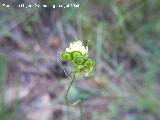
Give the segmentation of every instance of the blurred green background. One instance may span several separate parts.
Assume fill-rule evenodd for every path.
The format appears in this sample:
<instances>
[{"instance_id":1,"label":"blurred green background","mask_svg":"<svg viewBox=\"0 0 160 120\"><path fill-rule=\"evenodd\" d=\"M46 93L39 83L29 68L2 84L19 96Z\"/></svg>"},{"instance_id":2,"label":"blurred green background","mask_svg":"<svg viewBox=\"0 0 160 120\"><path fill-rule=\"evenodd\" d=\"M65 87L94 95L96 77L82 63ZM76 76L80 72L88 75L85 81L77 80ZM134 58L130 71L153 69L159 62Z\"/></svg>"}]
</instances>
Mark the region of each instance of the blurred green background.
<instances>
[{"instance_id":1,"label":"blurred green background","mask_svg":"<svg viewBox=\"0 0 160 120\"><path fill-rule=\"evenodd\" d=\"M9 0L0 2L0 90L0 120L79 120L80 112L80 105L72 106L65 105L64 96L65 90L69 81L58 62L60 52L64 51L69 44L77 38L85 44L89 40L89 54L96 62L96 68L94 73L87 77L78 77L71 89L69 98L72 102L78 98L83 100L82 108L83 112L82 117L83 120L160 120L160 0L36 0ZM15 6L22 3L27 4L49 5L47 8L40 7L20 8ZM79 4L79 7L59 8L52 8L53 4L58 5ZM67 72L70 73L71 65L65 62L62 62ZM1 6L4 4L10 4L9 8Z\"/></svg>"}]
</instances>

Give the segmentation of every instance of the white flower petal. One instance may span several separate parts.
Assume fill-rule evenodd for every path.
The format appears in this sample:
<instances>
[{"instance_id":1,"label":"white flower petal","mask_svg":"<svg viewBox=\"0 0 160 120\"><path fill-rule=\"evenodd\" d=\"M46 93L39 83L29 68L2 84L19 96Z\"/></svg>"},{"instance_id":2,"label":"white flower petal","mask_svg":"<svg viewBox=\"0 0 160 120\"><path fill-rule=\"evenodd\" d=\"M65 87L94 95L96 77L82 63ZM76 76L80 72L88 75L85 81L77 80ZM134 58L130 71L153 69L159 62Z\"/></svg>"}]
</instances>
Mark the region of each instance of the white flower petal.
<instances>
[{"instance_id":1,"label":"white flower petal","mask_svg":"<svg viewBox=\"0 0 160 120\"><path fill-rule=\"evenodd\" d=\"M73 48L75 46L74 43L70 43L70 48Z\"/></svg>"},{"instance_id":2,"label":"white flower petal","mask_svg":"<svg viewBox=\"0 0 160 120\"><path fill-rule=\"evenodd\" d=\"M78 46L82 46L82 42L81 41L77 41L76 43Z\"/></svg>"},{"instance_id":3,"label":"white flower petal","mask_svg":"<svg viewBox=\"0 0 160 120\"><path fill-rule=\"evenodd\" d=\"M81 54L85 54L86 50L84 46L83 45L80 49L80 51L83 53Z\"/></svg>"},{"instance_id":4,"label":"white flower petal","mask_svg":"<svg viewBox=\"0 0 160 120\"><path fill-rule=\"evenodd\" d=\"M66 52L79 51L84 55L85 53L87 56L88 52L88 46L85 47L83 46L81 41L78 41L74 42L70 43L70 44L69 48L66 48Z\"/></svg>"},{"instance_id":5,"label":"white flower petal","mask_svg":"<svg viewBox=\"0 0 160 120\"><path fill-rule=\"evenodd\" d=\"M70 48L66 48L66 52L71 52Z\"/></svg>"}]
</instances>

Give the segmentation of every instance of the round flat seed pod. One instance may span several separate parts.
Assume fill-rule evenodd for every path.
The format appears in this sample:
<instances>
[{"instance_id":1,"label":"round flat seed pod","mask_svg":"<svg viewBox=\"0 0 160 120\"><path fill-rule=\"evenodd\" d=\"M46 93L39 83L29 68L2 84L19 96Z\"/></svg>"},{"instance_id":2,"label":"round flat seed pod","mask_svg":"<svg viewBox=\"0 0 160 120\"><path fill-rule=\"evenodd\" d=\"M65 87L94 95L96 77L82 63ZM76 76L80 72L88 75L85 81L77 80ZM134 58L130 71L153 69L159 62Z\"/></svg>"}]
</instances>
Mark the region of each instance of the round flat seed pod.
<instances>
[{"instance_id":1,"label":"round flat seed pod","mask_svg":"<svg viewBox=\"0 0 160 120\"><path fill-rule=\"evenodd\" d=\"M74 63L78 65L83 65L86 60L86 58L82 56L80 56L74 59Z\"/></svg>"},{"instance_id":2,"label":"round flat seed pod","mask_svg":"<svg viewBox=\"0 0 160 120\"><path fill-rule=\"evenodd\" d=\"M83 55L82 54L80 51L74 51L73 50L72 55L73 60L78 57Z\"/></svg>"},{"instance_id":3,"label":"round flat seed pod","mask_svg":"<svg viewBox=\"0 0 160 120\"><path fill-rule=\"evenodd\" d=\"M90 59L87 59L84 64L85 67L90 68L88 67L93 67L95 64L94 60Z\"/></svg>"},{"instance_id":4,"label":"round flat seed pod","mask_svg":"<svg viewBox=\"0 0 160 120\"><path fill-rule=\"evenodd\" d=\"M72 60L72 56L70 52L63 52L61 55L61 57L63 60L70 61Z\"/></svg>"}]
</instances>

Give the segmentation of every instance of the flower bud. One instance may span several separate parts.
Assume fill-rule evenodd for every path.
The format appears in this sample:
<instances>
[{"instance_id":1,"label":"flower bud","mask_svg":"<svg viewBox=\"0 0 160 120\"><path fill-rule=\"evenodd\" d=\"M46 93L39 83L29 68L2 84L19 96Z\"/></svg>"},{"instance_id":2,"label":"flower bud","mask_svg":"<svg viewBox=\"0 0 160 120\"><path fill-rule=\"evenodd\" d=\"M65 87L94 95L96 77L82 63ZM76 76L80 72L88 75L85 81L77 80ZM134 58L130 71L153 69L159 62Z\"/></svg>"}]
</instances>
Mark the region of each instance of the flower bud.
<instances>
[{"instance_id":1,"label":"flower bud","mask_svg":"<svg viewBox=\"0 0 160 120\"><path fill-rule=\"evenodd\" d=\"M80 57L75 58L74 63L78 65L83 65L86 60L86 58L82 56L78 56Z\"/></svg>"},{"instance_id":2,"label":"flower bud","mask_svg":"<svg viewBox=\"0 0 160 120\"><path fill-rule=\"evenodd\" d=\"M69 52L64 52L61 54L61 58L64 60L69 61L73 60L72 57L71 53Z\"/></svg>"}]
</instances>

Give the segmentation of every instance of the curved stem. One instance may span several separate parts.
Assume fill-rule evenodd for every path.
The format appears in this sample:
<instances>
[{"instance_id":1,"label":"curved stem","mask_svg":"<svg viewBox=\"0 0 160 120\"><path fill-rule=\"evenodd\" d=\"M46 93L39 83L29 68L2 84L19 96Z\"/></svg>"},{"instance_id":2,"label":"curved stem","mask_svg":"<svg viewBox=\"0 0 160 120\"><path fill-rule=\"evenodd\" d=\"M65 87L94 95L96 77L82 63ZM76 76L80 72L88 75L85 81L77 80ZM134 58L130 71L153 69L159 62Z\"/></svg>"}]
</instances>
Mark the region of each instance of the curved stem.
<instances>
[{"instance_id":1,"label":"curved stem","mask_svg":"<svg viewBox=\"0 0 160 120\"><path fill-rule=\"evenodd\" d=\"M73 76L70 82L68 87L67 88L65 95L66 104L69 105L75 105L81 101L79 100L78 100L72 103L69 103L68 98L68 94L72 84L73 84L74 81L76 76L74 73Z\"/></svg>"},{"instance_id":2,"label":"curved stem","mask_svg":"<svg viewBox=\"0 0 160 120\"><path fill-rule=\"evenodd\" d=\"M72 79L67 73L65 70L65 69L59 60L58 61L59 63L67 77L69 78L70 82L67 88L65 95L65 100L67 105L75 105L79 103L80 101L80 120L84 119L83 118L82 104L83 101L79 100L76 101L72 103L69 103L68 98L68 94L71 87L76 77L76 76L74 73Z\"/></svg>"},{"instance_id":3,"label":"curved stem","mask_svg":"<svg viewBox=\"0 0 160 120\"><path fill-rule=\"evenodd\" d=\"M59 63L67 77L69 78L70 82L68 87L67 88L65 95L65 100L67 105L75 105L79 103L80 101L81 100L74 101L76 102L70 103L68 101L68 94L72 84L73 84L74 79L75 81L76 75L74 73L72 79L67 73L61 62L58 60Z\"/></svg>"}]
</instances>

